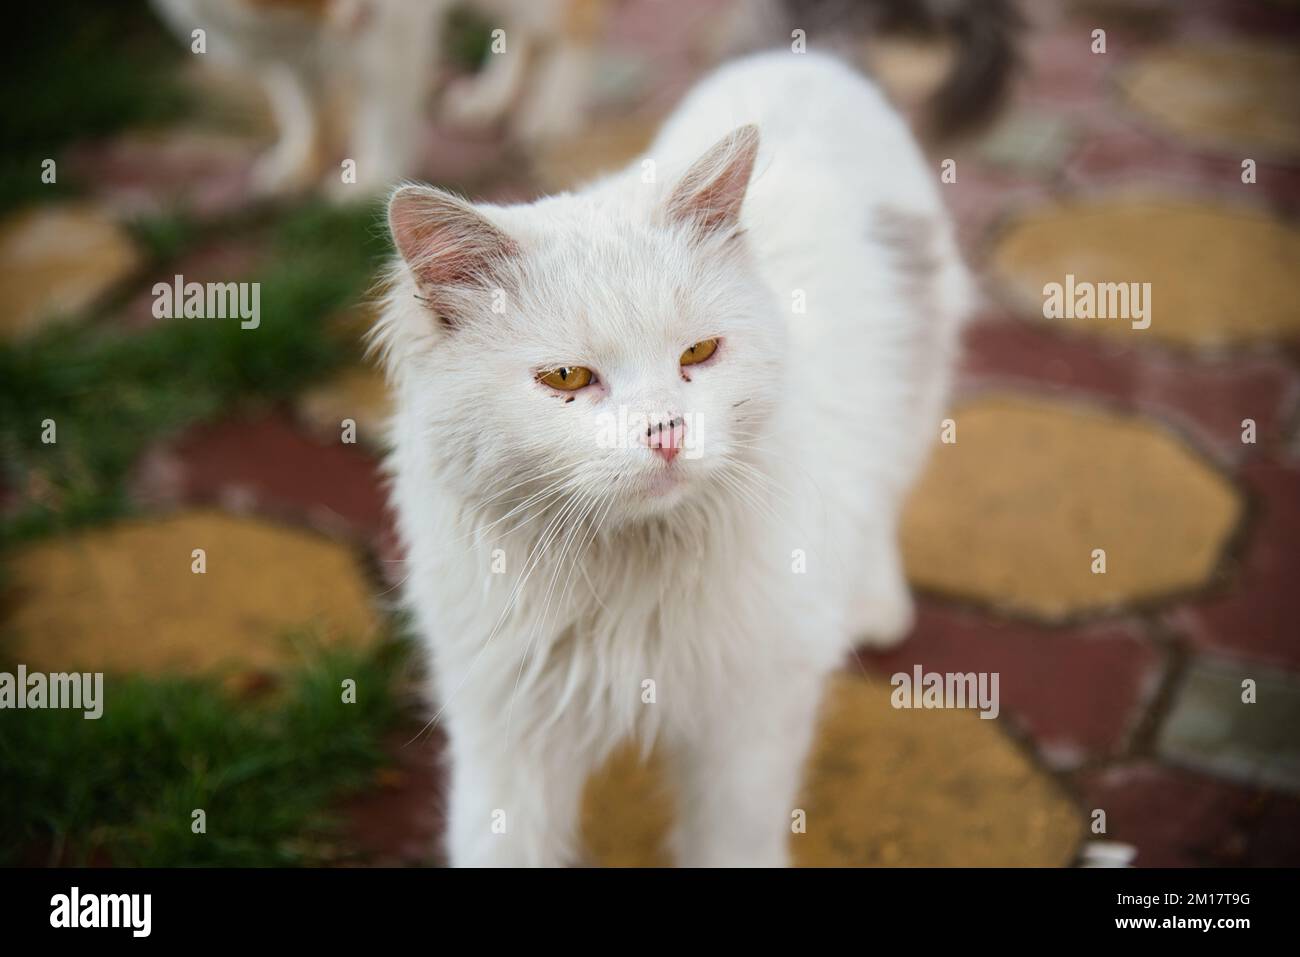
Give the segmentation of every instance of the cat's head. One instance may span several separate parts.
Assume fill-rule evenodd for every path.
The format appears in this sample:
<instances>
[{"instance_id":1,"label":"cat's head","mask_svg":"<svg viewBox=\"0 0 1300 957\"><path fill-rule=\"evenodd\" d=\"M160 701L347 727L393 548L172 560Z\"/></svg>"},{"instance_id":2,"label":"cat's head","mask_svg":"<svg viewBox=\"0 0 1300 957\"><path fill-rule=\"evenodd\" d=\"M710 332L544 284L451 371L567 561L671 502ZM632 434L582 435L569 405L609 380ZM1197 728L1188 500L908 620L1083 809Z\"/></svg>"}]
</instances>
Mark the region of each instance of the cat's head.
<instances>
[{"instance_id":1,"label":"cat's head","mask_svg":"<svg viewBox=\"0 0 1300 957\"><path fill-rule=\"evenodd\" d=\"M396 440L428 442L441 477L469 499L511 506L536 492L538 505L575 500L575 509L605 510L612 524L669 512L685 501L705 502L728 489L728 477L760 454L765 425L777 407L783 386L785 333L769 292L756 274L739 217L759 146L757 129L751 126L736 129L679 174L654 184L635 174L613 179L586 193L553 197L520 207L475 206L439 190L410 186L395 191L389 206L389 226L401 258L378 334L396 383L405 431Z\"/></svg>"}]
</instances>

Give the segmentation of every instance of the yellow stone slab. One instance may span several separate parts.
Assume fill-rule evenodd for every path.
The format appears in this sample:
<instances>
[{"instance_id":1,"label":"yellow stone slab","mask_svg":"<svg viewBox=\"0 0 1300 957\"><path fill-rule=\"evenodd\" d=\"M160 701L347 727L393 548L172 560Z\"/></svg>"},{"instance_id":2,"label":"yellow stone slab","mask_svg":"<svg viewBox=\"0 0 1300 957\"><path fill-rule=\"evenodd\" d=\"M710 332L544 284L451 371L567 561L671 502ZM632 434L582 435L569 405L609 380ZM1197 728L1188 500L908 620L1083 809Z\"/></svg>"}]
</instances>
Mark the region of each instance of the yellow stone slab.
<instances>
[{"instance_id":1,"label":"yellow stone slab","mask_svg":"<svg viewBox=\"0 0 1300 957\"><path fill-rule=\"evenodd\" d=\"M1083 835L1083 818L1047 775L1038 770L992 721L980 719L974 712L897 710L890 705L888 684L843 674L832 683L800 806L806 813L806 833L790 835L792 859L797 866L1062 866L1072 862ZM663 844L672 820L671 801L658 762L641 766L632 752L621 752L588 786L583 809L583 835L592 860L604 866L655 866L669 863Z\"/></svg>"},{"instance_id":2,"label":"yellow stone slab","mask_svg":"<svg viewBox=\"0 0 1300 957\"><path fill-rule=\"evenodd\" d=\"M332 440L339 440L344 418L356 421L358 441L378 449L386 444L386 426L392 412L391 397L377 356L367 358L368 336L379 319L375 302L364 302L344 310L329 318L326 325L329 335L343 344L356 360L329 380L301 395L297 401L297 409L301 417L319 434Z\"/></svg>"},{"instance_id":3,"label":"yellow stone slab","mask_svg":"<svg viewBox=\"0 0 1300 957\"><path fill-rule=\"evenodd\" d=\"M312 534L202 509L159 520L131 522L35 544L15 553L7 563L5 657L41 671L83 670L138 673L174 672L191 674L227 667L238 670L274 670L289 661L292 650L282 637L307 627L324 644L368 641L378 633L363 569L347 548ZM206 551L206 574L193 573L191 552L199 547Z\"/></svg>"},{"instance_id":4,"label":"yellow stone slab","mask_svg":"<svg viewBox=\"0 0 1300 957\"><path fill-rule=\"evenodd\" d=\"M1184 346L1236 345L1300 336L1300 312L1292 285L1300 260L1300 230L1261 213L1210 203L1119 198L1096 202L1082 202L1039 208L1010 225L996 245L991 264L994 276L1012 300L1035 320L1073 331L1123 337L1135 343L1157 340ZM1150 327L1136 330L1130 320L1109 318L1043 318L1045 284L1065 283L1067 274L1091 283L1150 283Z\"/></svg>"},{"instance_id":5,"label":"yellow stone slab","mask_svg":"<svg viewBox=\"0 0 1300 957\"><path fill-rule=\"evenodd\" d=\"M1211 147L1244 158L1276 155L1293 156L1300 154L1300 53L1293 47L1270 44L1241 43L1223 44L1182 43L1149 52L1121 75L1120 87L1129 104L1158 128L1199 145Z\"/></svg>"},{"instance_id":6,"label":"yellow stone slab","mask_svg":"<svg viewBox=\"0 0 1300 957\"><path fill-rule=\"evenodd\" d=\"M140 257L126 232L103 212L91 206L64 204L32 207L17 213L0 223L0 335L9 340L31 334L48 321L66 317L85 309L139 267Z\"/></svg>"},{"instance_id":7,"label":"yellow stone slab","mask_svg":"<svg viewBox=\"0 0 1300 957\"><path fill-rule=\"evenodd\" d=\"M1242 501L1233 487L1168 434L1142 420L1060 402L994 395L969 404L955 412L957 443L936 445L928 468L906 507L901 535L908 576L915 585L1049 620L1163 596L1206 583L1242 514ZM1104 549L1106 574L1093 574L1093 549Z\"/></svg>"},{"instance_id":8,"label":"yellow stone slab","mask_svg":"<svg viewBox=\"0 0 1300 957\"><path fill-rule=\"evenodd\" d=\"M355 422L358 442L373 446L383 446L386 435L386 425L392 410L387 385L381 371L368 366L356 366L345 370L324 384L305 393L298 400L298 411L314 430L321 434L337 439L341 433L343 420L350 419Z\"/></svg>"}]
</instances>

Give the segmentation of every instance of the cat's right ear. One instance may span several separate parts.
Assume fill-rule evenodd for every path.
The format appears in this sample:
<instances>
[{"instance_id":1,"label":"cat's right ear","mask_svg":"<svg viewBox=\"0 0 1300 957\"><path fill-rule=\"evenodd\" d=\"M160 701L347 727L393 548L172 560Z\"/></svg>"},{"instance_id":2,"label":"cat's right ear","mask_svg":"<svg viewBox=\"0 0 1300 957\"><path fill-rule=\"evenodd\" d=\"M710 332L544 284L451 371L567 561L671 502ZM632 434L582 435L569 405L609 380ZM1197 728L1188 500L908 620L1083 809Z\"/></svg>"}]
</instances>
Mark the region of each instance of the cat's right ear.
<instances>
[{"instance_id":1,"label":"cat's right ear","mask_svg":"<svg viewBox=\"0 0 1300 957\"><path fill-rule=\"evenodd\" d=\"M444 321L454 325L456 317L446 312L467 291L490 289L496 285L496 278L505 262L518 253L515 242L466 201L440 190L419 186L402 186L391 195L388 208L388 223L395 247L410 269L422 296Z\"/></svg>"}]
</instances>

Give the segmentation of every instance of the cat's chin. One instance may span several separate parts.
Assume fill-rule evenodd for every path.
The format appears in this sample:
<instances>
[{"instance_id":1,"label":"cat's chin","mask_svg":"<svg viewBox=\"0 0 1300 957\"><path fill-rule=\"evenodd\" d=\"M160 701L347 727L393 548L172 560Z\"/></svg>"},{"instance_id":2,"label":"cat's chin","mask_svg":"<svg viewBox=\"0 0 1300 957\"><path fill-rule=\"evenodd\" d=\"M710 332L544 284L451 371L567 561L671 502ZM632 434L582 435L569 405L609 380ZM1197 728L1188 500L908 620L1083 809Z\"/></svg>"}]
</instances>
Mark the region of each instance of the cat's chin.
<instances>
[{"instance_id":1,"label":"cat's chin","mask_svg":"<svg viewBox=\"0 0 1300 957\"><path fill-rule=\"evenodd\" d=\"M646 472L627 492L624 499L627 514L633 519L660 516L676 508L688 497L692 483L680 468L674 467Z\"/></svg>"}]
</instances>

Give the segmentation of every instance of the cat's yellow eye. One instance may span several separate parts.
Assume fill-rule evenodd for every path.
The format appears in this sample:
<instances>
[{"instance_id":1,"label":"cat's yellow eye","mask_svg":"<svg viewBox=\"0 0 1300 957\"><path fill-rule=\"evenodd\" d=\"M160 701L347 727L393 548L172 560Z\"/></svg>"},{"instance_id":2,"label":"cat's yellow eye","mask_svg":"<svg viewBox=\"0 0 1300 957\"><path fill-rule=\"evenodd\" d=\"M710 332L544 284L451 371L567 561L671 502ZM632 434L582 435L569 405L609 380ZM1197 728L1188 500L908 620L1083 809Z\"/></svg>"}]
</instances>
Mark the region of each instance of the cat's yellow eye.
<instances>
[{"instance_id":1,"label":"cat's yellow eye","mask_svg":"<svg viewBox=\"0 0 1300 957\"><path fill-rule=\"evenodd\" d=\"M585 367L561 367L538 375L538 382L560 391L575 391L582 388L591 383L593 376L591 370Z\"/></svg>"},{"instance_id":2,"label":"cat's yellow eye","mask_svg":"<svg viewBox=\"0 0 1300 957\"><path fill-rule=\"evenodd\" d=\"M683 353L680 358L680 365L685 366L694 365L704 362L714 354L720 341L716 338L711 338L694 344Z\"/></svg>"}]
</instances>

